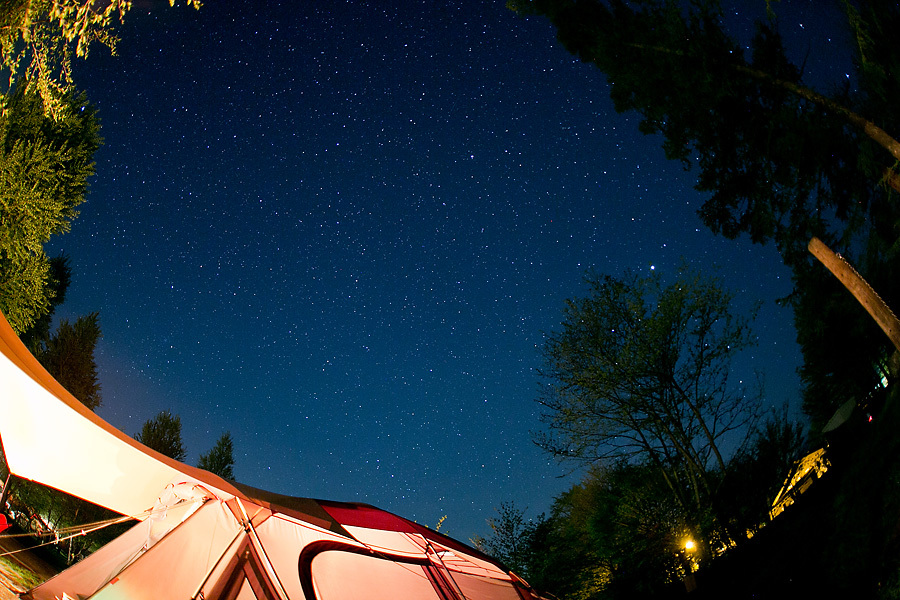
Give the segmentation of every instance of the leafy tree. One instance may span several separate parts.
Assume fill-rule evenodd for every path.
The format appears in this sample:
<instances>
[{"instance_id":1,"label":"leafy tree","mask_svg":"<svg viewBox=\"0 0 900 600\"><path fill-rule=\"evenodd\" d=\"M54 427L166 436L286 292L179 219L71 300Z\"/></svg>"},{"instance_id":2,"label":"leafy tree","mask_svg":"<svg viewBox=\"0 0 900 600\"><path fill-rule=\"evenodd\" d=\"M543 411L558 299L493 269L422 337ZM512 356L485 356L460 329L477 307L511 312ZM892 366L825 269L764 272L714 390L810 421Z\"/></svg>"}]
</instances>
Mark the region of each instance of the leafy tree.
<instances>
[{"instance_id":1,"label":"leafy tree","mask_svg":"<svg viewBox=\"0 0 900 600\"><path fill-rule=\"evenodd\" d=\"M694 518L674 501L657 469L647 464L630 465L620 464L603 474L604 484L600 501L611 518L608 523L599 523L595 514L592 526L599 535L600 551L612 565L607 592L610 597L630 598L636 594L651 595L659 592L667 585L679 581L693 569L684 553L686 539L704 540L697 535L702 533Z\"/></svg>"},{"instance_id":2,"label":"leafy tree","mask_svg":"<svg viewBox=\"0 0 900 600\"><path fill-rule=\"evenodd\" d=\"M673 282L665 285L657 274L645 278L631 272L622 277L587 275L588 296L567 301L561 329L548 335L543 350L545 368L541 373L546 381L540 401L547 430L536 435L536 443L559 459L589 465L608 460L624 460L653 466L666 485L672 500L691 517L693 527L706 529L713 509L718 477L729 469L729 456L723 447L725 442L738 443L758 415L759 395L729 381L731 362L738 352L754 344L747 319L732 314L732 295L722 289L717 279L706 279L682 267Z\"/></svg>"},{"instance_id":3,"label":"leafy tree","mask_svg":"<svg viewBox=\"0 0 900 600\"><path fill-rule=\"evenodd\" d=\"M542 592L549 592L559 597L566 585L573 581L580 570L581 565L577 565L572 558L574 549L560 542L560 537L556 529L557 521L543 514L538 517L531 532L526 557L526 567L520 574L536 589Z\"/></svg>"},{"instance_id":4,"label":"leafy tree","mask_svg":"<svg viewBox=\"0 0 900 600\"><path fill-rule=\"evenodd\" d=\"M202 469L209 471L227 480L234 480L233 468L234 464L233 449L233 441L230 432L226 432L219 439L211 450L207 453L201 455L197 466Z\"/></svg>"},{"instance_id":5,"label":"leafy tree","mask_svg":"<svg viewBox=\"0 0 900 600\"><path fill-rule=\"evenodd\" d=\"M493 532L489 538L476 538L476 545L480 550L499 560L509 569L521 576L530 578L530 554L533 543L533 538L540 523L544 520L542 514L537 521L525 520L525 511L516 507L515 503L509 502L504 502L496 509L499 517L489 519L488 524Z\"/></svg>"},{"instance_id":6,"label":"leafy tree","mask_svg":"<svg viewBox=\"0 0 900 600\"><path fill-rule=\"evenodd\" d=\"M67 118L54 121L45 116L40 98L18 87L7 98L7 112L0 114L0 308L18 334L25 331L50 310L54 292L61 290L60 267L53 268L42 247L53 235L67 232L87 191L87 178L94 173L93 155L100 143L95 109L86 103L83 95L67 95L62 99L67 109Z\"/></svg>"},{"instance_id":7,"label":"leafy tree","mask_svg":"<svg viewBox=\"0 0 900 600\"><path fill-rule=\"evenodd\" d=\"M653 465L620 463L592 467L581 481L554 500L550 517L535 530L530 551L534 557L531 583L538 589L568 600L647 597L663 592L667 586L680 580L688 570L682 549L691 530L685 514L673 499L659 471Z\"/></svg>"},{"instance_id":8,"label":"leafy tree","mask_svg":"<svg viewBox=\"0 0 900 600\"><path fill-rule=\"evenodd\" d=\"M55 334L50 337L46 344L36 356L52 376L71 393L91 410L95 410L101 405L101 396L94 351L101 334L97 312L78 318L73 325L64 319L60 322Z\"/></svg>"},{"instance_id":9,"label":"leafy tree","mask_svg":"<svg viewBox=\"0 0 900 600\"><path fill-rule=\"evenodd\" d=\"M0 3L0 53L3 68L10 73L10 89L19 78L25 81L26 92L36 93L41 97L48 115L55 119L65 115L66 105L61 99L73 91L71 59L73 55L86 58L92 43L97 42L109 48L114 54L117 41L113 31L117 20L120 24L132 4L130 0L5 0ZM188 0L188 4L198 9L202 3L198 0ZM176 0L169 0L171 6Z\"/></svg>"},{"instance_id":10,"label":"leafy tree","mask_svg":"<svg viewBox=\"0 0 900 600\"><path fill-rule=\"evenodd\" d=\"M135 435L135 439L150 448L178 461L184 461L187 454L182 442L181 425L181 420L179 416L173 415L168 411L162 411L155 417L145 422L140 432Z\"/></svg>"},{"instance_id":11,"label":"leafy tree","mask_svg":"<svg viewBox=\"0 0 900 600\"><path fill-rule=\"evenodd\" d=\"M803 68L787 59L773 9L769 19L758 23L748 50L727 33L720 2L661 0L510 0L509 5L520 13L546 15L556 28L559 41L572 53L601 69L609 82L610 95L618 111L638 111L642 133L660 134L666 155L697 171L696 189L708 195L698 214L710 229L732 238L747 234L754 242L774 242L794 275L795 293L790 296L804 360L805 406L816 422L827 420L833 410L833 394L861 397L873 387L876 364L886 352L887 343L872 334L866 317L806 253L806 244L814 234L847 257L890 305L900 304L900 279L897 275L900 204L895 201L900 185L900 143L890 133L900 131L900 79L897 75L900 53L895 34L900 24L900 5L893 1L845 2L848 27L854 38L858 89L838 87L823 94L803 81Z\"/></svg>"},{"instance_id":12,"label":"leafy tree","mask_svg":"<svg viewBox=\"0 0 900 600\"><path fill-rule=\"evenodd\" d=\"M548 522L550 526L544 531L538 530L533 554L542 557L540 568L534 570L530 583L540 590L551 593L561 598L595 598L609 586L615 562L611 557L616 553L611 548L611 537L607 535L606 526L613 527L614 505L606 500L605 494L613 489L603 475L605 471L599 467L594 467L580 482L555 499Z\"/></svg>"}]
</instances>

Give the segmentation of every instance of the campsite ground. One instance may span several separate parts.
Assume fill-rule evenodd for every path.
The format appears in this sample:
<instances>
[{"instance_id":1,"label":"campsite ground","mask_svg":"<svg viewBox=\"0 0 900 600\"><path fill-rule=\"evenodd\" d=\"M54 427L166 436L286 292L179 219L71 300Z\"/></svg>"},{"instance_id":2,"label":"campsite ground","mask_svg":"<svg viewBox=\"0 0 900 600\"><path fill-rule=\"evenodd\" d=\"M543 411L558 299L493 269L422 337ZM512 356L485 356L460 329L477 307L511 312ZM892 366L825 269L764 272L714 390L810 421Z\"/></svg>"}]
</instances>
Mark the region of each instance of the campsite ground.
<instances>
[{"instance_id":1,"label":"campsite ground","mask_svg":"<svg viewBox=\"0 0 900 600\"><path fill-rule=\"evenodd\" d=\"M16 537L0 537L0 554L5 555L0 558L0 600L16 600L19 594L56 574L57 570L33 552L24 549Z\"/></svg>"},{"instance_id":2,"label":"campsite ground","mask_svg":"<svg viewBox=\"0 0 900 600\"><path fill-rule=\"evenodd\" d=\"M0 565L0 600L15 600L19 597L18 594L21 591L17 585L10 579L9 574L6 568L6 565Z\"/></svg>"}]
</instances>

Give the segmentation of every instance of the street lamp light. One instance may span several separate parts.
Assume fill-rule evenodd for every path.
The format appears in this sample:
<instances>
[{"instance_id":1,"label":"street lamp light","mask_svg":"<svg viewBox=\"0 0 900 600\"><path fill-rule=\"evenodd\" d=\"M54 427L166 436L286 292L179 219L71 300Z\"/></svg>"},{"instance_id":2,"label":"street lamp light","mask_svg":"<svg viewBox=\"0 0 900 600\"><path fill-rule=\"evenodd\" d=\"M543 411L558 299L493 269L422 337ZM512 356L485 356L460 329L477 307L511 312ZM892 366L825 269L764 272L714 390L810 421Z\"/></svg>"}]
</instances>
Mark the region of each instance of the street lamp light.
<instances>
[{"instance_id":1,"label":"street lamp light","mask_svg":"<svg viewBox=\"0 0 900 600\"><path fill-rule=\"evenodd\" d=\"M684 543L684 548L682 552L682 557L685 569L684 582L687 592L691 592L695 590L697 585L694 573L696 565L694 559L691 555L697 546L692 538L687 538Z\"/></svg>"}]
</instances>

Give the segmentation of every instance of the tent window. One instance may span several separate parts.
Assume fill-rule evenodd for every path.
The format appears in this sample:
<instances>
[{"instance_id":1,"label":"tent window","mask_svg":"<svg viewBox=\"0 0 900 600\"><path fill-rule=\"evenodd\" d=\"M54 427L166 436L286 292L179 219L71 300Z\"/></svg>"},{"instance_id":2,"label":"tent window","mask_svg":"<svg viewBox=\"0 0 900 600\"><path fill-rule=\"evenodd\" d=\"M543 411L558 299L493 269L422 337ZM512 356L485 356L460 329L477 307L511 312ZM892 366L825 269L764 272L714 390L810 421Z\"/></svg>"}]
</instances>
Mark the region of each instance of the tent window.
<instances>
[{"instance_id":1,"label":"tent window","mask_svg":"<svg viewBox=\"0 0 900 600\"><path fill-rule=\"evenodd\" d=\"M306 597L321 600L395 600L399 598L406 600L455 600L455 595L449 595L446 584L427 559L420 560L377 553L349 545L324 542L318 545L312 544L305 549L300 558L300 578Z\"/></svg>"},{"instance_id":2,"label":"tent window","mask_svg":"<svg viewBox=\"0 0 900 600\"><path fill-rule=\"evenodd\" d=\"M452 577L462 592L466 600L522 600L520 594L511 582L468 574L454 571Z\"/></svg>"}]
</instances>

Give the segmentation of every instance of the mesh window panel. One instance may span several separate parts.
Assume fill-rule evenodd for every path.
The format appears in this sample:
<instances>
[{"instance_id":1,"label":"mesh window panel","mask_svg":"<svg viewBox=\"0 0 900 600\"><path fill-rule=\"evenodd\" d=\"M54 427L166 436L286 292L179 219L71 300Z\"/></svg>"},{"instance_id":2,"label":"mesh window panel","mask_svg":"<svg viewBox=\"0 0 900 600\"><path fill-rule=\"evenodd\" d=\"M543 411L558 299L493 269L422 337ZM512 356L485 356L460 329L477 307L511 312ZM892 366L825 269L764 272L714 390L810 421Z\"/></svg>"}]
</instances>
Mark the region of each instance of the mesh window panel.
<instances>
[{"instance_id":1,"label":"mesh window panel","mask_svg":"<svg viewBox=\"0 0 900 600\"><path fill-rule=\"evenodd\" d=\"M366 555L337 551L327 551L317 555L311 562L311 574L319 600L396 600L401 598L405 600L436 600L440 599L423 566L415 564L396 562Z\"/></svg>"}]
</instances>

